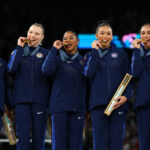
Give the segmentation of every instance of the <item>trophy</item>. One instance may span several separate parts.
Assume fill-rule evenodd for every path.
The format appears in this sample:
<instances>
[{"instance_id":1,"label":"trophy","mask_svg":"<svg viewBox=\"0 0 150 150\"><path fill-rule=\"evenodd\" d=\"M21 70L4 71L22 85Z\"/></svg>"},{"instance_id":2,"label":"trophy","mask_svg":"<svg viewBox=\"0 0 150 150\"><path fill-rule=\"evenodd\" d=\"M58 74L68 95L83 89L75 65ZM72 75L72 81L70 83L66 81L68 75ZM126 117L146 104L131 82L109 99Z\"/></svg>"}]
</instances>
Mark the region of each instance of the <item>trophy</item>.
<instances>
[{"instance_id":1,"label":"trophy","mask_svg":"<svg viewBox=\"0 0 150 150\"><path fill-rule=\"evenodd\" d=\"M130 81L132 77L130 74L126 73L126 74L118 88L111 100L108 105L104 112L104 114L108 115L106 116L110 116L110 115L113 110L114 105L117 103L116 99L120 96L121 96L127 86Z\"/></svg>"},{"instance_id":2,"label":"trophy","mask_svg":"<svg viewBox=\"0 0 150 150\"><path fill-rule=\"evenodd\" d=\"M9 140L9 144L12 145L16 144L17 142L15 132L13 128L12 122L11 121L8 116L8 111L6 105L5 107L5 111L2 117L2 120L7 133L7 135Z\"/></svg>"}]
</instances>

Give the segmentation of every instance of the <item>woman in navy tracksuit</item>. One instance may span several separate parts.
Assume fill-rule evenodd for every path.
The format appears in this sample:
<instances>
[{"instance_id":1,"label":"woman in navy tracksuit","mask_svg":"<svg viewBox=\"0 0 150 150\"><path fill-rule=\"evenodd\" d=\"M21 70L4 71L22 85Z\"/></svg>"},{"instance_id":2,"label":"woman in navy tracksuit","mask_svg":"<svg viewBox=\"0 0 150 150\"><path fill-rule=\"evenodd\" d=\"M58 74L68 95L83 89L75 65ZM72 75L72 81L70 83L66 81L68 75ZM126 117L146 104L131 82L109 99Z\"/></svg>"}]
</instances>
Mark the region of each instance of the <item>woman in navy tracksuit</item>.
<instances>
[{"instance_id":1,"label":"woman in navy tracksuit","mask_svg":"<svg viewBox=\"0 0 150 150\"><path fill-rule=\"evenodd\" d=\"M36 23L31 25L27 33L27 37L19 37L18 42L16 48L12 53L8 65L8 73L15 73L14 85L12 98L12 102L15 107L16 125L17 135L19 139L17 146L18 150L44 150L44 143L47 117L47 113L49 98L49 92L50 92L47 78L42 74L41 68L44 61L48 53L48 50L41 47L40 45L44 37L44 27L40 24ZM31 133L32 135L32 147L30 144ZM24 43L28 42L28 44Z\"/></svg>"},{"instance_id":2,"label":"woman in navy tracksuit","mask_svg":"<svg viewBox=\"0 0 150 150\"><path fill-rule=\"evenodd\" d=\"M6 76L5 77L6 73L6 63L4 59L2 58L0 58L0 129L1 131L2 123L2 118L1 120L4 110L5 97L6 98L5 96L7 95L5 95L6 91L5 87L6 89L6 80L5 82Z\"/></svg>"},{"instance_id":3,"label":"woman in navy tracksuit","mask_svg":"<svg viewBox=\"0 0 150 150\"><path fill-rule=\"evenodd\" d=\"M150 149L149 147L150 133L150 24L144 24L141 28L140 32L141 38L142 39L137 39L132 43L134 50L133 49L132 66L131 64L132 70L132 74L137 80L137 84L135 90L135 103L134 107L136 111L137 120L138 130L139 144L140 150L146 150Z\"/></svg>"},{"instance_id":4,"label":"woman in navy tracksuit","mask_svg":"<svg viewBox=\"0 0 150 150\"><path fill-rule=\"evenodd\" d=\"M117 100L117 102L114 108L115 109L109 117L104 114L104 110L105 110L109 102L113 96L125 75L129 70L129 60L127 55L124 51L119 49L114 46L110 45L110 43L113 37L112 33L112 29L109 24L105 22L97 26L96 35L97 40L92 43L92 51L84 56L84 72L85 76L89 79L90 85L90 93L89 108L91 112L92 121L93 133L94 150L122 150L125 131L126 114L127 106L127 99L131 96L131 91L129 87Z\"/></svg>"},{"instance_id":5,"label":"woman in navy tracksuit","mask_svg":"<svg viewBox=\"0 0 150 150\"><path fill-rule=\"evenodd\" d=\"M85 79L83 73L83 66L82 57L79 53L77 49L78 42L77 35L72 31L66 31L63 37L63 42L56 40L53 45L43 65L42 69L44 74L51 77L53 79L53 83L51 95L50 100L50 113L52 116L52 144L53 150L82 150L82 138L84 122L85 110L85 98L86 84ZM60 49L64 46L64 50Z\"/></svg>"}]
</instances>

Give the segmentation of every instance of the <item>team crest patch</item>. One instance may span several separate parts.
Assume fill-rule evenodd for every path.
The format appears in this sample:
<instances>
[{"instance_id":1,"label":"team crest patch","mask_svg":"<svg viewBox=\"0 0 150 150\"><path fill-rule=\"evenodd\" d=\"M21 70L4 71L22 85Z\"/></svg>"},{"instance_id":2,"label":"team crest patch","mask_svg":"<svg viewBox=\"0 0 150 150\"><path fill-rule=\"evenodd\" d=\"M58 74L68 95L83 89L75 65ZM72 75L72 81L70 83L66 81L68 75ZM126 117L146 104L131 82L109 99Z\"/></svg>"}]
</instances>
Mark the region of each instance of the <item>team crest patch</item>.
<instances>
[{"instance_id":1,"label":"team crest patch","mask_svg":"<svg viewBox=\"0 0 150 150\"><path fill-rule=\"evenodd\" d=\"M43 54L41 53L37 53L36 56L38 58L42 58L43 56Z\"/></svg>"},{"instance_id":2,"label":"team crest patch","mask_svg":"<svg viewBox=\"0 0 150 150\"><path fill-rule=\"evenodd\" d=\"M117 58L118 56L118 54L116 53L111 53L111 57L113 58Z\"/></svg>"}]
</instances>

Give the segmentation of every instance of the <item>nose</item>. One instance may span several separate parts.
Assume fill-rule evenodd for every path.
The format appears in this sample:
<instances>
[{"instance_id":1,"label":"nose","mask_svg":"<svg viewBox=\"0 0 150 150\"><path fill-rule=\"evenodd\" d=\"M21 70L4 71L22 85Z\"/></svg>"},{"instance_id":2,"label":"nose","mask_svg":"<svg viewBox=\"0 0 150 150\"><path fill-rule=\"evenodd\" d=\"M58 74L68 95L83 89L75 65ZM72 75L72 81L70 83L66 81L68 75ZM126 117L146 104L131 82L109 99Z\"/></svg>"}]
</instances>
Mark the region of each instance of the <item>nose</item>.
<instances>
[{"instance_id":1,"label":"nose","mask_svg":"<svg viewBox=\"0 0 150 150\"><path fill-rule=\"evenodd\" d=\"M106 38L107 36L107 34L103 34L103 36L101 37Z\"/></svg>"},{"instance_id":2,"label":"nose","mask_svg":"<svg viewBox=\"0 0 150 150\"><path fill-rule=\"evenodd\" d=\"M69 41L69 38L67 38L66 41Z\"/></svg>"},{"instance_id":3,"label":"nose","mask_svg":"<svg viewBox=\"0 0 150 150\"><path fill-rule=\"evenodd\" d=\"M31 38L35 37L35 35L36 34L32 33L29 35Z\"/></svg>"}]
</instances>

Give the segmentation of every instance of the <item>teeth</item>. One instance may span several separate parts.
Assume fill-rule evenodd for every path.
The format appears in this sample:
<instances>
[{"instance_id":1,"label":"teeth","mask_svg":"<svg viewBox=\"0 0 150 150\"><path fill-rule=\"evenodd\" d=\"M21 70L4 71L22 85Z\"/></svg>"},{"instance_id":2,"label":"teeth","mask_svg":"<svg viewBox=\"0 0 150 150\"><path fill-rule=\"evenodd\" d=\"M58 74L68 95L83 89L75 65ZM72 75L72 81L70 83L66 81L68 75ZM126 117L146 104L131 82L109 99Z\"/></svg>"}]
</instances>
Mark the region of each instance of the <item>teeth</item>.
<instances>
[{"instance_id":1,"label":"teeth","mask_svg":"<svg viewBox=\"0 0 150 150\"><path fill-rule=\"evenodd\" d=\"M99 43L107 43L107 40L104 40Z\"/></svg>"},{"instance_id":2,"label":"teeth","mask_svg":"<svg viewBox=\"0 0 150 150\"><path fill-rule=\"evenodd\" d=\"M64 43L63 44L63 45L68 46L70 46L72 44Z\"/></svg>"},{"instance_id":3,"label":"teeth","mask_svg":"<svg viewBox=\"0 0 150 150\"><path fill-rule=\"evenodd\" d=\"M67 45L67 43L63 42L63 45Z\"/></svg>"}]
</instances>

